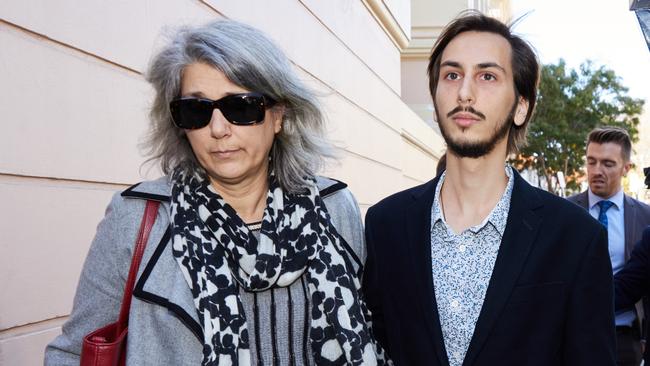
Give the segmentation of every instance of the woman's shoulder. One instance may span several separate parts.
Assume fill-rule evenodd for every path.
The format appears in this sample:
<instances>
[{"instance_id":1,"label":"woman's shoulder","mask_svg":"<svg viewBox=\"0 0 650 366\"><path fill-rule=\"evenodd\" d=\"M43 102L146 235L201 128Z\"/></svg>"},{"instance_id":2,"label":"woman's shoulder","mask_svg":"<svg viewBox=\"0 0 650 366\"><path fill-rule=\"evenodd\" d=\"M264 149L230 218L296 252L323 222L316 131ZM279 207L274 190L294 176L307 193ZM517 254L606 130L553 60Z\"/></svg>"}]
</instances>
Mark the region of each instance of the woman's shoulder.
<instances>
[{"instance_id":1,"label":"woman's shoulder","mask_svg":"<svg viewBox=\"0 0 650 366\"><path fill-rule=\"evenodd\" d=\"M159 210L164 210L167 202L169 202L169 196L171 188L168 177L162 177L155 180L145 181L135 184L125 190L115 192L105 211L104 217L99 224L95 239L101 247L103 242L107 242L112 245L124 243L124 246L130 249L132 240L128 239L135 236L140 224L146 203L149 200L157 201L163 203Z\"/></svg>"},{"instance_id":2,"label":"woman's shoulder","mask_svg":"<svg viewBox=\"0 0 650 366\"><path fill-rule=\"evenodd\" d=\"M137 198L150 199L165 202L170 200L171 190L171 181L170 177L166 175L154 180L143 181L133 185L120 193L121 196L127 198Z\"/></svg>"},{"instance_id":3,"label":"woman's shoulder","mask_svg":"<svg viewBox=\"0 0 650 366\"><path fill-rule=\"evenodd\" d=\"M329 211L358 211L358 205L355 198L352 193L348 188L347 184L341 181L331 178L321 176L317 176L316 179L320 195L328 208Z\"/></svg>"},{"instance_id":4,"label":"woman's shoulder","mask_svg":"<svg viewBox=\"0 0 650 366\"><path fill-rule=\"evenodd\" d=\"M143 181L133 185L122 191L118 191L113 195L112 199L107 208L105 215L105 219L111 216L115 216L123 219L119 221L131 220L130 213L141 216L144 207L147 200L153 200L165 203L170 201L171 184L167 176L162 177L154 180Z\"/></svg>"},{"instance_id":5,"label":"woman's shoulder","mask_svg":"<svg viewBox=\"0 0 650 366\"><path fill-rule=\"evenodd\" d=\"M360 266L365 260L366 254L360 209L355 198L345 183L331 178L323 177L317 177L317 184L319 188L320 194L332 220L332 224L345 240L349 247L345 249L351 250L355 257L355 261L358 261Z\"/></svg>"},{"instance_id":6,"label":"woman's shoulder","mask_svg":"<svg viewBox=\"0 0 650 366\"><path fill-rule=\"evenodd\" d=\"M332 178L321 176L316 176L316 181L321 197L324 197L343 190L347 190L347 184L341 181Z\"/></svg>"}]
</instances>

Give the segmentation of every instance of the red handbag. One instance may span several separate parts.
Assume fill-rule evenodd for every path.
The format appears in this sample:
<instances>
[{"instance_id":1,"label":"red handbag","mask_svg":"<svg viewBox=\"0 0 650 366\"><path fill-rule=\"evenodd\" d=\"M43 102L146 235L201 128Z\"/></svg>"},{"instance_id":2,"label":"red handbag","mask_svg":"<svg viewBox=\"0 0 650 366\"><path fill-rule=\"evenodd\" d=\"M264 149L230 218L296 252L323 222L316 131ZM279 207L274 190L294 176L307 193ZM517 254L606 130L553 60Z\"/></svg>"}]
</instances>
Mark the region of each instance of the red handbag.
<instances>
[{"instance_id":1,"label":"red handbag","mask_svg":"<svg viewBox=\"0 0 650 366\"><path fill-rule=\"evenodd\" d=\"M148 200L138 234L127 281L125 287L122 303L118 320L94 331L84 337L82 347L80 361L80 366L112 366L125 365L129 312L132 294L139 266L141 262L150 231L154 224L160 202Z\"/></svg>"}]
</instances>

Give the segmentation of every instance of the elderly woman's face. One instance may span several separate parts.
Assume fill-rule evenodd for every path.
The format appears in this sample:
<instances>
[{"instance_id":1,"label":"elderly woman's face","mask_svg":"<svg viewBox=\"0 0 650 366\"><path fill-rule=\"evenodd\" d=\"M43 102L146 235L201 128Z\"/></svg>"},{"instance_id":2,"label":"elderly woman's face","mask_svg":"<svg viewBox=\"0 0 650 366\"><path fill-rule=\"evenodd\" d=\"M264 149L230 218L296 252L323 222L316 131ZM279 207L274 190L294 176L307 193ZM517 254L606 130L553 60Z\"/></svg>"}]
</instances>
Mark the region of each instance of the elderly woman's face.
<instances>
[{"instance_id":1,"label":"elderly woman's face","mask_svg":"<svg viewBox=\"0 0 650 366\"><path fill-rule=\"evenodd\" d=\"M224 117L219 109L214 110L210 122L206 127L186 131L191 146L200 164L208 173L212 183L221 185L225 184L230 185L244 183L259 179L265 179L268 172L268 157L275 134L281 130L282 113L281 108L276 108L265 111L265 120L259 124L241 126L232 124ZM185 68L182 76L181 97L195 97L216 100L231 94L254 92L240 87L231 82L221 71L209 65L202 63L194 63Z\"/></svg>"}]
</instances>

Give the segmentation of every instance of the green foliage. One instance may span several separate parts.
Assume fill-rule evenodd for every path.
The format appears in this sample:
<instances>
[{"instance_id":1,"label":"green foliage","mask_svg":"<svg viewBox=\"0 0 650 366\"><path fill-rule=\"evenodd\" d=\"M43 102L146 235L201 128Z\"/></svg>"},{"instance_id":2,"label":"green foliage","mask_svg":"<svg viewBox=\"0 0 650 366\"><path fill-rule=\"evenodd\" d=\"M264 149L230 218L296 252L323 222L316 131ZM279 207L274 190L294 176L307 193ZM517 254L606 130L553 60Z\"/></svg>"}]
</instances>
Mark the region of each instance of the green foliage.
<instances>
[{"instance_id":1,"label":"green foliage","mask_svg":"<svg viewBox=\"0 0 650 366\"><path fill-rule=\"evenodd\" d=\"M567 190L572 191L579 189L579 182L584 173L583 169L587 135L593 128L608 125L625 128L630 134L634 142L638 139L639 116L643 111L644 100L631 98L627 94L628 89L622 85L620 79L613 71L602 66L596 67L589 61L582 64L578 70L568 69L564 61L560 60L557 64L546 65L542 66L536 113L529 127L528 140L529 144L514 160L515 166L521 169L532 168L541 176L546 177L547 182L554 182L551 178L562 171L567 180ZM558 192L558 188L551 183L549 190Z\"/></svg>"}]
</instances>

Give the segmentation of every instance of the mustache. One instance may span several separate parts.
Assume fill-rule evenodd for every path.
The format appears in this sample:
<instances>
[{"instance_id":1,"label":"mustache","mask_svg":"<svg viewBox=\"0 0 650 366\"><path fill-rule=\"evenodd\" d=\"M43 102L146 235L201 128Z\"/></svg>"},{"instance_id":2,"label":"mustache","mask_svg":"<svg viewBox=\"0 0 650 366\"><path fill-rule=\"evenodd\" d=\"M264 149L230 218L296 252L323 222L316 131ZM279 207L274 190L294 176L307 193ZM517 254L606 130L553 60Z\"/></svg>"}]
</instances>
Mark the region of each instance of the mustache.
<instances>
[{"instance_id":1,"label":"mustache","mask_svg":"<svg viewBox=\"0 0 650 366\"><path fill-rule=\"evenodd\" d=\"M474 108L470 106L464 107L458 106L446 114L448 118L455 114L461 112L469 113L473 114L483 120L486 118L484 114L474 109Z\"/></svg>"}]
</instances>

